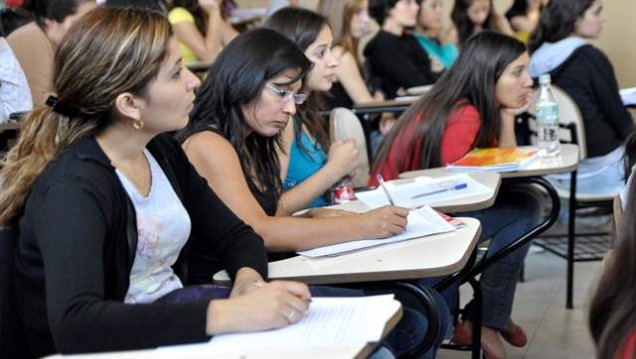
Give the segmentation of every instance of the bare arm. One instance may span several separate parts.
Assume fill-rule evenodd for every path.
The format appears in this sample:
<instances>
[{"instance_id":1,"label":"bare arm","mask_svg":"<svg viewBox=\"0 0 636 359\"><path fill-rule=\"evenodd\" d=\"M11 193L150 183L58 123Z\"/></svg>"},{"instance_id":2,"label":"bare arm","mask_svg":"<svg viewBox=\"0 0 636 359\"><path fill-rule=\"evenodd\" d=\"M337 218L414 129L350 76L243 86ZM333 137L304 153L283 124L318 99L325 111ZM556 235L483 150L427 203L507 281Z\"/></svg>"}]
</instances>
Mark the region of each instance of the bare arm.
<instances>
[{"instance_id":1,"label":"bare arm","mask_svg":"<svg viewBox=\"0 0 636 359\"><path fill-rule=\"evenodd\" d=\"M346 175L352 173L359 164L359 157L358 152L353 141L347 141L345 142L335 142L330 146L328 156L328 161L322 168L307 179L293 188L284 193L278 203L277 215L283 216L292 214L307 207L312 202L326 191L339 180ZM294 134L294 122L291 120L283 134L283 142L284 154L279 154L279 158L281 165L281 175L283 181L285 179L289 165L289 153Z\"/></svg>"},{"instance_id":2,"label":"bare arm","mask_svg":"<svg viewBox=\"0 0 636 359\"><path fill-rule=\"evenodd\" d=\"M245 179L237 154L227 140L212 132L202 132L192 136L183 144L188 157L199 173L206 179L213 190L234 213L252 227L264 240L269 251L294 251L363 238L380 238L401 232L406 223L407 210L396 207L386 207L359 215L329 218L270 217L263 210L252 194Z\"/></svg>"},{"instance_id":3,"label":"bare arm","mask_svg":"<svg viewBox=\"0 0 636 359\"><path fill-rule=\"evenodd\" d=\"M339 65L336 67L335 72L337 78L340 82L349 96L355 104L370 102L374 101L373 97L370 93L363 79L358 66L353 55L349 52L345 52L340 48L335 48L334 51L337 57L339 56Z\"/></svg>"},{"instance_id":4,"label":"bare arm","mask_svg":"<svg viewBox=\"0 0 636 359\"><path fill-rule=\"evenodd\" d=\"M216 58L222 49L223 31L223 20L216 0L200 0L201 5L208 15L208 22L205 37L201 34L194 23L186 22L179 22L172 25L173 29L177 38L189 48L201 61L212 62Z\"/></svg>"}]
</instances>

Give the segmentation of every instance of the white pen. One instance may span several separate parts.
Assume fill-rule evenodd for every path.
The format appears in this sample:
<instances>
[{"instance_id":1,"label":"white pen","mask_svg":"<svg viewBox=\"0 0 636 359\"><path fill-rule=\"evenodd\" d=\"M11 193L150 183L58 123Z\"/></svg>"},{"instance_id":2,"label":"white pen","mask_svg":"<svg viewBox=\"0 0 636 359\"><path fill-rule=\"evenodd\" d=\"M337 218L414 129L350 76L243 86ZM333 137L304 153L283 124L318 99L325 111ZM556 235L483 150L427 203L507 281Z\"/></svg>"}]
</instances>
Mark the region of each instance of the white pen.
<instances>
[{"instance_id":1,"label":"white pen","mask_svg":"<svg viewBox=\"0 0 636 359\"><path fill-rule=\"evenodd\" d=\"M379 173L378 175L377 173L376 178L381 187L385 193L389 201L390 205L395 206L395 204L386 186L382 176Z\"/></svg>"}]
</instances>

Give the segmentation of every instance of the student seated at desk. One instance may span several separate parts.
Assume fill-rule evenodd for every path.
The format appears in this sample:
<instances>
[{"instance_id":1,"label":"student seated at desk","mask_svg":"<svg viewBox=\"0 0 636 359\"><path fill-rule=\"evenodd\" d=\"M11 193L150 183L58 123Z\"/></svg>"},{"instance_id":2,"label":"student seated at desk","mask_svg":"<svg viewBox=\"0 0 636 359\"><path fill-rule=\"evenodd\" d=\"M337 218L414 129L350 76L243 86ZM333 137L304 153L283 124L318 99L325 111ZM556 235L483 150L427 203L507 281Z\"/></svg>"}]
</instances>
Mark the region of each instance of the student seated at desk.
<instances>
[{"instance_id":1,"label":"student seated at desk","mask_svg":"<svg viewBox=\"0 0 636 359\"><path fill-rule=\"evenodd\" d=\"M636 295L636 220L636 182L631 182L628 188L628 195L624 204L626 208L620 219L612 255L606 259L604 268L590 305L589 326L596 348L596 358L631 359L636 358L636 303L634 299Z\"/></svg>"},{"instance_id":2,"label":"student seated at desk","mask_svg":"<svg viewBox=\"0 0 636 359\"><path fill-rule=\"evenodd\" d=\"M381 28L375 37L365 46L364 53L368 63L370 71L375 80L379 81L379 85L388 100L404 94L404 90L413 87L433 84L438 78L443 67L438 60L430 58L414 37L407 33L407 29L416 26L419 7L416 0L369 0L369 13L377 21Z\"/></svg>"},{"instance_id":3,"label":"student seated at desk","mask_svg":"<svg viewBox=\"0 0 636 359\"><path fill-rule=\"evenodd\" d=\"M461 48L466 41L472 36L482 31L493 31L512 36L513 32L507 19L496 12L492 0L456 0L451 13L451 18L453 22L453 27L451 28L449 36L456 42L457 46Z\"/></svg>"},{"instance_id":4,"label":"student seated at desk","mask_svg":"<svg viewBox=\"0 0 636 359\"><path fill-rule=\"evenodd\" d=\"M326 18L312 11L298 8L286 8L278 11L265 22L264 27L275 30L296 43L314 65L303 84L302 92L307 96L306 103L297 108L298 114L291 113L292 119L281 134L281 144L279 158L284 193L279 203L278 213L289 215L301 209L327 205L328 190L344 176L353 174L359 163L359 155L353 140L329 144L326 122L320 112L323 108L323 95L331 89L336 76L336 69L339 64L331 50L333 35Z\"/></svg>"},{"instance_id":5,"label":"student seated at desk","mask_svg":"<svg viewBox=\"0 0 636 359\"><path fill-rule=\"evenodd\" d=\"M550 74L552 83L567 93L577 105L583 118L585 136L587 147L587 158L579 163L577 173L577 193L601 194L607 196L615 196L623 187L623 169L621 161L624 151L622 144L634 127L633 118L623 105L613 67L607 56L599 49L588 42L599 37L605 22L603 12L603 0L573 0L569 1L550 1L542 13L538 27L531 37L528 46L531 53L530 72L534 78L544 74ZM566 176L550 176L554 185L564 190L568 190L570 186L570 174Z\"/></svg>"},{"instance_id":6,"label":"student seated at desk","mask_svg":"<svg viewBox=\"0 0 636 359\"><path fill-rule=\"evenodd\" d=\"M514 38L491 32L483 32L467 41L455 63L440 79L436 85L404 114L400 118L381 146L372 168L371 184L376 185L376 174L380 174L386 179L395 179L402 172L443 166L459 159L472 149L480 147L515 147L514 116L526 111L530 105L532 80L526 70L529 58L524 45ZM483 293L483 329L482 344L487 357L491 359L505 357L499 333L513 345L524 346L527 341L522 329L513 323L510 318L518 274L528 249L529 244L507 256L486 270L481 277ZM483 230L481 240L493 238L488 253L493 253L519 238L539 222L541 211L540 202L531 188L524 186L508 186L504 184L493 207L480 211L461 214L481 219ZM461 342L470 342L470 324L465 320L456 330L455 339Z\"/></svg>"},{"instance_id":7,"label":"student seated at desk","mask_svg":"<svg viewBox=\"0 0 636 359\"><path fill-rule=\"evenodd\" d=\"M308 287L296 282L264 283L267 273L266 253L261 238L229 210L191 166L177 141L161 133L185 127L199 80L184 67L168 21L157 12L101 7L84 16L68 33L57 52L53 65L55 96L23 118L22 131L2 170L3 190L0 196L0 224L20 227L15 259L15 291L17 309L32 358L53 354L127 350L205 341L215 334L279 328L300 320L307 311ZM187 265L187 247L195 241L220 257L235 283L233 288L210 286L189 288L183 275Z\"/></svg>"},{"instance_id":8,"label":"student seated at desk","mask_svg":"<svg viewBox=\"0 0 636 359\"><path fill-rule=\"evenodd\" d=\"M233 211L263 237L269 252L293 251L360 238L382 238L402 231L406 223L407 209L389 206L362 214L342 215L341 211L313 210L308 215L330 216L334 218L311 218L284 216L275 216L282 189L277 151L279 135L295 111L295 105L305 97L300 92L302 81L312 64L294 43L272 30L260 28L239 35L219 56L209 70L195 102L190 124L178 135L191 162L208 181L209 185ZM208 273L219 269L210 267L215 259L215 254L195 244L191 249L193 263L199 273ZM396 349L399 353L405 350L405 345Z\"/></svg>"}]
</instances>

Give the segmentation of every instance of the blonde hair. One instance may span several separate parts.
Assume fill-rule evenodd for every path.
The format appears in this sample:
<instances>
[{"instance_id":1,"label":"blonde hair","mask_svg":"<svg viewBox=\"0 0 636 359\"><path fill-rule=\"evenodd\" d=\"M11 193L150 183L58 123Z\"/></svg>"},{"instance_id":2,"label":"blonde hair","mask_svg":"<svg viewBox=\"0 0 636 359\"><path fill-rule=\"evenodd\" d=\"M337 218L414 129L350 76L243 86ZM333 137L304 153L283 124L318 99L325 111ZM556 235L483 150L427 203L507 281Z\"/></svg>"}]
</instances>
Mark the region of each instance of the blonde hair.
<instances>
[{"instance_id":1,"label":"blonde hair","mask_svg":"<svg viewBox=\"0 0 636 359\"><path fill-rule=\"evenodd\" d=\"M169 23L158 13L134 9L99 7L82 17L67 33L55 56L53 78L53 88L64 107L73 109L76 114L69 114L67 110L55 112L53 108L42 104L21 120L21 133L17 143L4 160L2 172L3 188L0 194L0 223L7 224L20 215L25 201L45 167L65 148L79 139L97 134L112 121L112 111L116 97L121 93L130 92L142 95L147 86L156 76L167 53L171 30Z\"/></svg>"},{"instance_id":2,"label":"blonde hair","mask_svg":"<svg viewBox=\"0 0 636 359\"><path fill-rule=\"evenodd\" d=\"M318 12L327 18L332 30L333 38L333 44L336 46L341 46L345 52L350 52L354 57L357 63L360 64L358 53L358 39L354 38L351 33L351 23L355 14L364 9L364 4L365 0L320 0L318 7Z\"/></svg>"}]
</instances>

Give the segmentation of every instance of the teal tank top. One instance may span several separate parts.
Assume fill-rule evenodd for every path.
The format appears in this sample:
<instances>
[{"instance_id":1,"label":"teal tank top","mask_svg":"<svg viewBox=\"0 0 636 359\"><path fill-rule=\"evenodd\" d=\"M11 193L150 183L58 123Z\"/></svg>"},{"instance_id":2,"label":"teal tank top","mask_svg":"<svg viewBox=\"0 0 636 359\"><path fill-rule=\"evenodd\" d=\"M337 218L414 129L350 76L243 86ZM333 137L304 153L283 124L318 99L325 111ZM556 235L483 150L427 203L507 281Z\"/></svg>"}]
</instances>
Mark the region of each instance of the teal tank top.
<instances>
[{"instance_id":1,"label":"teal tank top","mask_svg":"<svg viewBox=\"0 0 636 359\"><path fill-rule=\"evenodd\" d=\"M450 68L455 59L458 57L459 52L457 48L454 44L450 43L445 44L441 45L432 39L422 34L415 32L411 33L417 40L422 48L426 51L428 55L437 58L441 62L445 69Z\"/></svg>"},{"instance_id":2,"label":"teal tank top","mask_svg":"<svg viewBox=\"0 0 636 359\"><path fill-rule=\"evenodd\" d=\"M286 191L296 186L311 176L322 168L327 161L327 155L318 142L312 142L305 132L301 130L301 142L304 148L304 152L299 146L296 140L296 136L293 136L293 140L291 146L289 156L289 164L287 174L283 184L283 191ZM311 202L309 208L328 205L324 195ZM297 120L294 125L301 125Z\"/></svg>"}]
</instances>

